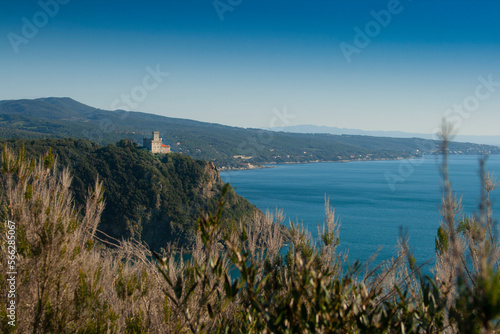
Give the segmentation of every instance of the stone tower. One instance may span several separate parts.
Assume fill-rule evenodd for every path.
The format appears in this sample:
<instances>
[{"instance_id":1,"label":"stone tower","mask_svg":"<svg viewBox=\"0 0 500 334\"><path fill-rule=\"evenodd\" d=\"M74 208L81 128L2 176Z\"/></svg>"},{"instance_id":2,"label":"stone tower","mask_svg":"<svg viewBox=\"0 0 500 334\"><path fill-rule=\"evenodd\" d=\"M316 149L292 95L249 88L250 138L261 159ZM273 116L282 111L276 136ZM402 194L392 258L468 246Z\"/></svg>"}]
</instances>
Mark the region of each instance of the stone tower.
<instances>
[{"instance_id":1,"label":"stone tower","mask_svg":"<svg viewBox=\"0 0 500 334\"><path fill-rule=\"evenodd\" d=\"M149 150L153 153L170 153L170 146L168 145L164 145L162 142L162 138L159 137L159 131L153 131L153 137L151 138L143 138L143 146Z\"/></svg>"}]
</instances>

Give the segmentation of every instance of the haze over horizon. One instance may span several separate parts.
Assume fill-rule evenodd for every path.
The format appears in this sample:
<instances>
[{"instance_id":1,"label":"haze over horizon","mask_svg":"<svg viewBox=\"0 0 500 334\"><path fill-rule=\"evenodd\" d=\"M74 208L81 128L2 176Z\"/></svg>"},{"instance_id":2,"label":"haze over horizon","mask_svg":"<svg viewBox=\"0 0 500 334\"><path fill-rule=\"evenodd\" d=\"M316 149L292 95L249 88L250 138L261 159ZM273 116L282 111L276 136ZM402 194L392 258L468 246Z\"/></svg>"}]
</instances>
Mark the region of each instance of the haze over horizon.
<instances>
[{"instance_id":1,"label":"haze over horizon","mask_svg":"<svg viewBox=\"0 0 500 334\"><path fill-rule=\"evenodd\" d=\"M107 110L124 109L236 126L262 128L308 124L367 130L431 133L446 114L457 124L461 135L499 135L500 113L500 3L493 1L453 1L408 0L335 2L317 1L297 1L292 5L284 1L209 0L121 2L43 0L0 3L1 67L0 100L57 96L67 96L91 106Z\"/></svg>"}]
</instances>

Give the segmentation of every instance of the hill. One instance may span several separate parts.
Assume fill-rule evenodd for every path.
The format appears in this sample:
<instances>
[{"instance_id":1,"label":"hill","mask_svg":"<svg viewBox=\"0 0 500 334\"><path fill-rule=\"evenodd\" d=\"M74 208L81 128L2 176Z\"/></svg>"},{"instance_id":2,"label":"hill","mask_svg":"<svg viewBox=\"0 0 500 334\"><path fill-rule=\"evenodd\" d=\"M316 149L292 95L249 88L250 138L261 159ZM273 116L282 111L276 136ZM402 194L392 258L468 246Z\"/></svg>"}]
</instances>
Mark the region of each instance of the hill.
<instances>
[{"instance_id":1,"label":"hill","mask_svg":"<svg viewBox=\"0 0 500 334\"><path fill-rule=\"evenodd\" d=\"M258 129L247 129L161 116L138 112L127 112L122 110L108 111L90 107L68 98L43 98L32 100L14 100L0 101L0 138L66 138L87 139L103 145L117 142L122 139L129 139L141 145L144 136L150 137L152 131L159 131L164 143L172 145L172 151L185 154L195 158L214 162L218 168L225 167L229 168L268 163L289 163L323 161L358 160L407 158L421 154L434 154L439 144L437 141L414 138L391 138L367 136L276 132ZM500 153L500 148L491 146L466 143L450 143L450 149L452 154L467 154Z\"/></svg>"},{"instance_id":2,"label":"hill","mask_svg":"<svg viewBox=\"0 0 500 334\"><path fill-rule=\"evenodd\" d=\"M152 248L158 250L165 245L167 241L177 241L187 248L194 241L195 223L201 212L212 212L218 203L223 183L213 163L193 159L182 154L154 155L142 149L129 140L123 140L114 145L101 146L86 140L62 139L46 139L44 140L11 140L4 142L0 141L2 149L6 143L10 149L20 150L24 144L28 156L37 157L51 151L57 158L58 166L68 166L73 176L72 187L77 206L84 206L87 189L94 184L97 177L103 181L105 191L104 198L106 203L99 229L113 238L133 238L147 242ZM228 203L224 218L238 220L260 211L231 189L226 199Z\"/></svg>"}]
</instances>

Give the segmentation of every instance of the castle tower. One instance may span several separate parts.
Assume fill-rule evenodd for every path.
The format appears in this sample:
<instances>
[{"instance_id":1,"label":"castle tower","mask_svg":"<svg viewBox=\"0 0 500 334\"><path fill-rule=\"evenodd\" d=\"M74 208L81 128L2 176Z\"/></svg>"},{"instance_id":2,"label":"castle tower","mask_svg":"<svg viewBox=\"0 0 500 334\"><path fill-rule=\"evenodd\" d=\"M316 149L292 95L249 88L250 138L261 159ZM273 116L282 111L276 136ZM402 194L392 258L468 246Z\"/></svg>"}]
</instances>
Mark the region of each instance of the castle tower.
<instances>
[{"instance_id":1,"label":"castle tower","mask_svg":"<svg viewBox=\"0 0 500 334\"><path fill-rule=\"evenodd\" d=\"M147 149L151 151L153 153L170 153L170 146L168 145L164 145L162 142L162 138L159 137L159 131L153 131L152 136L153 134L152 138L143 138L143 146Z\"/></svg>"}]
</instances>

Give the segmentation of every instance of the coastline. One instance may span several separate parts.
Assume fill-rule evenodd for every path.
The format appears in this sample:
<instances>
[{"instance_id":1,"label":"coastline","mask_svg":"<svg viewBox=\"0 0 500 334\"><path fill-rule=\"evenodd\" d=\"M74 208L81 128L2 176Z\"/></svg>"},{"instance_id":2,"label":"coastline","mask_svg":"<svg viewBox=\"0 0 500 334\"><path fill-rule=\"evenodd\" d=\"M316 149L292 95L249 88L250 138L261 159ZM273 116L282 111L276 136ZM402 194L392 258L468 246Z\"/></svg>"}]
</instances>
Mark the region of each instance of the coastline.
<instances>
[{"instance_id":1,"label":"coastline","mask_svg":"<svg viewBox=\"0 0 500 334\"><path fill-rule=\"evenodd\" d=\"M257 165L253 165L249 164L251 167L243 166L239 167L221 168L216 169L220 172L224 172L239 171L259 169L273 168L277 168L281 165L300 164L325 163L343 163L362 162L385 161L392 161L407 160L416 159L427 156L434 156L437 154L425 154L420 156L389 158L358 159L354 159L332 160L318 160L302 162L280 162L282 163L271 162ZM451 154L451 156L467 156L474 155L476 154ZM491 154L494 155L499 155L497 154Z\"/></svg>"},{"instance_id":2,"label":"coastline","mask_svg":"<svg viewBox=\"0 0 500 334\"><path fill-rule=\"evenodd\" d=\"M408 160L422 157L424 156L415 156L411 157L384 158L362 159L354 159L332 160L318 160L302 162L284 162L278 163L274 162L270 162L262 164L238 167L226 167L218 168L218 172L227 172L238 171L251 170L271 168L277 168L281 165L289 165L293 164L295 165L302 164L325 163L344 163L359 162L382 161L391 161Z\"/></svg>"}]
</instances>

